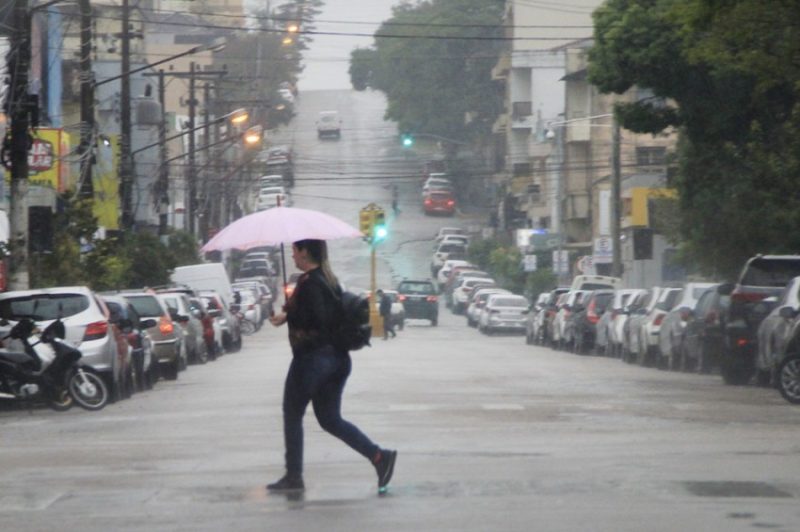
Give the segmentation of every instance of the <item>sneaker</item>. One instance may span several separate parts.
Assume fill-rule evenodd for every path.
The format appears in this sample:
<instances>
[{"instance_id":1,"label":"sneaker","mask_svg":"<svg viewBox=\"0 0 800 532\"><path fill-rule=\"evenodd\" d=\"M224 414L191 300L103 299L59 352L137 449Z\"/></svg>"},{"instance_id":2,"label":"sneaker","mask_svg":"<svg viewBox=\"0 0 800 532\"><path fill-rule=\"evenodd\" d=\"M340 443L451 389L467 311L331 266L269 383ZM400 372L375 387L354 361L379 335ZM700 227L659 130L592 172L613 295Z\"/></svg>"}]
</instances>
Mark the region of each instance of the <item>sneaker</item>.
<instances>
[{"instance_id":1,"label":"sneaker","mask_svg":"<svg viewBox=\"0 0 800 532\"><path fill-rule=\"evenodd\" d=\"M279 480L266 486L266 490L274 492L293 492L304 491L304 483L302 477L296 476L291 476L287 474Z\"/></svg>"},{"instance_id":2,"label":"sneaker","mask_svg":"<svg viewBox=\"0 0 800 532\"><path fill-rule=\"evenodd\" d=\"M374 464L378 477L378 485L379 491L385 491L386 487L391 480L397 456L397 451L393 450L381 450L380 459Z\"/></svg>"}]
</instances>

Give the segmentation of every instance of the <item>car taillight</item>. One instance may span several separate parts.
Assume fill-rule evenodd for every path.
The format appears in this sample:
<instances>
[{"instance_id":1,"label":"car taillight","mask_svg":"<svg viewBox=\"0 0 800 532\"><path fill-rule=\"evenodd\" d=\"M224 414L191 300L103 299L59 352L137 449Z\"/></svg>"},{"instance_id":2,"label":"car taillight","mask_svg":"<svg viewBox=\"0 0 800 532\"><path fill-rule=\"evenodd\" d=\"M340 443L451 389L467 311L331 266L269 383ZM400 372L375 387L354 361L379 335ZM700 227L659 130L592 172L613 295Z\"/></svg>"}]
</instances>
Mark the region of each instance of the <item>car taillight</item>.
<instances>
[{"instance_id":1,"label":"car taillight","mask_svg":"<svg viewBox=\"0 0 800 532\"><path fill-rule=\"evenodd\" d=\"M654 325L659 326L662 324L665 314L659 314L654 320Z\"/></svg>"},{"instance_id":2,"label":"car taillight","mask_svg":"<svg viewBox=\"0 0 800 532\"><path fill-rule=\"evenodd\" d=\"M454 200L448 200L446 204L447 204L448 207L451 207L455 205L455 204Z\"/></svg>"},{"instance_id":3,"label":"car taillight","mask_svg":"<svg viewBox=\"0 0 800 532\"><path fill-rule=\"evenodd\" d=\"M159 320L158 328L162 335L171 335L174 331L174 325L172 321L169 317L165 316L161 316Z\"/></svg>"},{"instance_id":4,"label":"car taillight","mask_svg":"<svg viewBox=\"0 0 800 532\"><path fill-rule=\"evenodd\" d=\"M768 294L761 293L743 292L735 292L731 295L731 299L733 302L746 303L754 303L766 298Z\"/></svg>"},{"instance_id":5,"label":"car taillight","mask_svg":"<svg viewBox=\"0 0 800 532\"><path fill-rule=\"evenodd\" d=\"M595 305L596 302L593 299L587 307L587 318L590 323L595 324L599 321L599 317L595 311L596 306Z\"/></svg>"},{"instance_id":6,"label":"car taillight","mask_svg":"<svg viewBox=\"0 0 800 532\"><path fill-rule=\"evenodd\" d=\"M108 332L108 327L109 325L107 321L97 321L89 324L86 329L84 334L83 341L95 340L102 338L106 336Z\"/></svg>"},{"instance_id":7,"label":"car taillight","mask_svg":"<svg viewBox=\"0 0 800 532\"><path fill-rule=\"evenodd\" d=\"M429 295L428 297L427 295L426 301L430 302L434 302L438 301L438 297L433 295Z\"/></svg>"},{"instance_id":8,"label":"car taillight","mask_svg":"<svg viewBox=\"0 0 800 532\"><path fill-rule=\"evenodd\" d=\"M429 206L430 205L432 204L432 200L428 198L427 197L424 201L424 204Z\"/></svg>"},{"instance_id":9,"label":"car taillight","mask_svg":"<svg viewBox=\"0 0 800 532\"><path fill-rule=\"evenodd\" d=\"M398 295L398 299L401 303L402 302L406 300L406 296L401 294L402 295Z\"/></svg>"},{"instance_id":10,"label":"car taillight","mask_svg":"<svg viewBox=\"0 0 800 532\"><path fill-rule=\"evenodd\" d=\"M737 339L736 343L738 347L742 347L746 346L749 342L748 339L744 338L740 338L738 339Z\"/></svg>"}]
</instances>

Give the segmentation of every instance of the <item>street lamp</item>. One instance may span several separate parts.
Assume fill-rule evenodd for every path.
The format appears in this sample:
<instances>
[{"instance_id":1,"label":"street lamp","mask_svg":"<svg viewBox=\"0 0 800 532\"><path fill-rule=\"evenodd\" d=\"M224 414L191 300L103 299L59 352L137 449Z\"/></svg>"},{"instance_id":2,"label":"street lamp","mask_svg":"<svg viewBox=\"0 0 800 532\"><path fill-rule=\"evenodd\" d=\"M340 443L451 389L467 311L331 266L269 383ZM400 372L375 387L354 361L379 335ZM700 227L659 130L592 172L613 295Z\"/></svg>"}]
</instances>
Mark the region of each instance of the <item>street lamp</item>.
<instances>
[{"instance_id":1,"label":"street lamp","mask_svg":"<svg viewBox=\"0 0 800 532\"><path fill-rule=\"evenodd\" d=\"M261 142L263 134L263 129L261 125L256 125L249 128L245 133L243 137L244 142L249 145L254 145Z\"/></svg>"}]
</instances>

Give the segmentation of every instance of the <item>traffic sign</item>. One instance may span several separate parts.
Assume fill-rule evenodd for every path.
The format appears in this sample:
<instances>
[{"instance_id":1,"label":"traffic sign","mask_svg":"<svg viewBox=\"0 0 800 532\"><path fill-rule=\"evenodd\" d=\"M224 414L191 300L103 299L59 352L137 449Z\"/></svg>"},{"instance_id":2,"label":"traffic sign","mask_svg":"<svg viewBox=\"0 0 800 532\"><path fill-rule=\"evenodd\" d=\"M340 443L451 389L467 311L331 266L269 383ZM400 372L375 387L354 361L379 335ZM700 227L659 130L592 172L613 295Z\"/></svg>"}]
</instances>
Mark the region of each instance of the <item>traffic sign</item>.
<instances>
[{"instance_id":1,"label":"traffic sign","mask_svg":"<svg viewBox=\"0 0 800 532\"><path fill-rule=\"evenodd\" d=\"M525 255L523 258L523 271L528 272L533 272L537 270L537 255Z\"/></svg>"},{"instance_id":2,"label":"traffic sign","mask_svg":"<svg viewBox=\"0 0 800 532\"><path fill-rule=\"evenodd\" d=\"M601 236L594 239L593 254L593 260L594 264L609 264L613 262L613 240L608 236Z\"/></svg>"}]
</instances>

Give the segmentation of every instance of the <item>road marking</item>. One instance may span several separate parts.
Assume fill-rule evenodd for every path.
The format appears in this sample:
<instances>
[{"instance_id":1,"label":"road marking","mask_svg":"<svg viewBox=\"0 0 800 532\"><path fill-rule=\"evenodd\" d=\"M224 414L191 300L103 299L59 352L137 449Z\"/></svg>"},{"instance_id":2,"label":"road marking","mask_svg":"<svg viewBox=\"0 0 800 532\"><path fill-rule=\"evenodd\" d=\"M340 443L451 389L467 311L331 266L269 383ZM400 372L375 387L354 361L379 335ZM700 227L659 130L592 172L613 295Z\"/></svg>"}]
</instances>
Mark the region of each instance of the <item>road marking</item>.
<instances>
[{"instance_id":1,"label":"road marking","mask_svg":"<svg viewBox=\"0 0 800 532\"><path fill-rule=\"evenodd\" d=\"M510 410L513 411L519 411L524 410L523 406L519 404L482 404L481 407L483 410L498 411Z\"/></svg>"}]
</instances>

